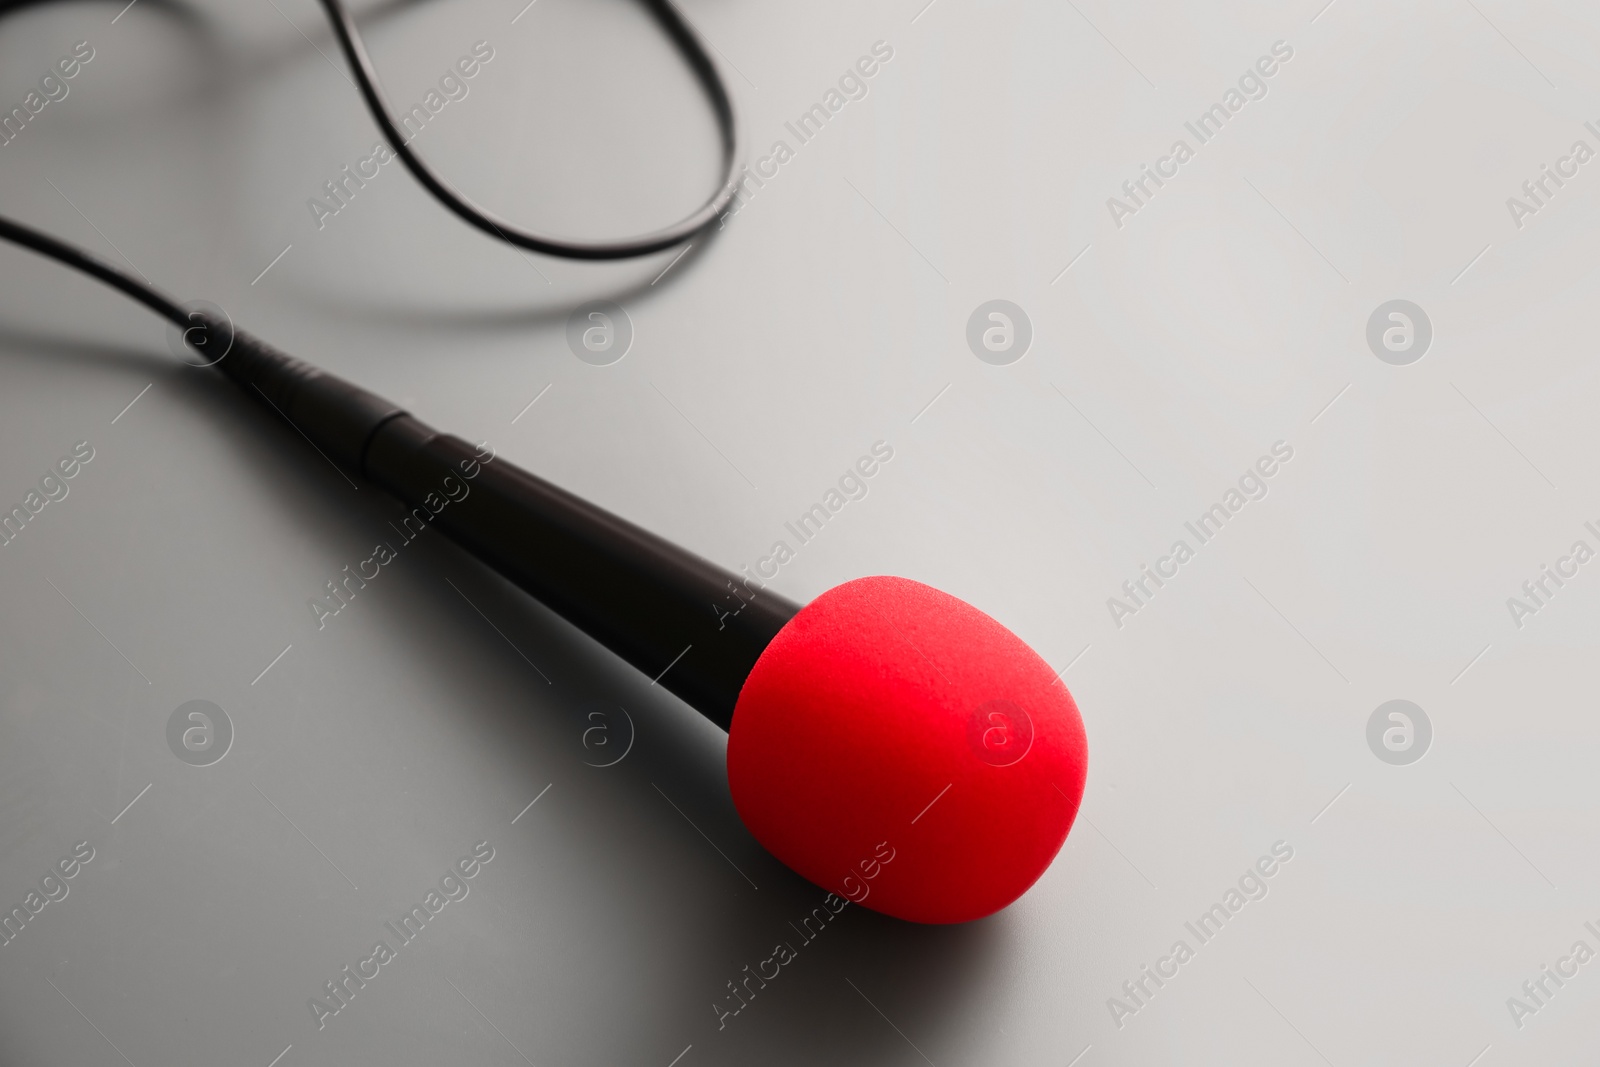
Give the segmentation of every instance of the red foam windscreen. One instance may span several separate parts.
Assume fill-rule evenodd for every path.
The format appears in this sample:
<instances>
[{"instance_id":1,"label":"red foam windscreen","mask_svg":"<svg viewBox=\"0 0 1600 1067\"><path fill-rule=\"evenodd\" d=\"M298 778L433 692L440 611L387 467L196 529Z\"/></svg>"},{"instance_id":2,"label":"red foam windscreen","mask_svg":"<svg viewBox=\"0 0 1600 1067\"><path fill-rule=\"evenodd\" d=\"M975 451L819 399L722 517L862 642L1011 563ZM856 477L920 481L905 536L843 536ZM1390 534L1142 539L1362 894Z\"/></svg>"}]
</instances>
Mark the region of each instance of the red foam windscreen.
<instances>
[{"instance_id":1,"label":"red foam windscreen","mask_svg":"<svg viewBox=\"0 0 1600 1067\"><path fill-rule=\"evenodd\" d=\"M729 735L728 768L733 800L746 826L775 857L820 886L879 912L922 923L955 923L981 918L1011 904L1043 874L1063 844L1079 807L1086 776L1087 746L1082 719L1070 694L1043 660L1003 625L957 598L912 580L880 576L854 580L829 591L802 609L767 647L740 692Z\"/></svg>"}]
</instances>

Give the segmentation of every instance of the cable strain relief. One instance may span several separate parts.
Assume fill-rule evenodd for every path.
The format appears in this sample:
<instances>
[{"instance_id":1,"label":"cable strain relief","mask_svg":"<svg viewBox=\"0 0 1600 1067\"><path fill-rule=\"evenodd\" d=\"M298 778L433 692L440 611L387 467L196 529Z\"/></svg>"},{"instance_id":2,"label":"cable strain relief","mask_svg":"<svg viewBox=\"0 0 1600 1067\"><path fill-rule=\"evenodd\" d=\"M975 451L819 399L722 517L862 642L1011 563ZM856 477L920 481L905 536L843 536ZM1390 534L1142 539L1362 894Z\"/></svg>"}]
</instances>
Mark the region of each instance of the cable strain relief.
<instances>
[{"instance_id":1,"label":"cable strain relief","mask_svg":"<svg viewBox=\"0 0 1600 1067\"><path fill-rule=\"evenodd\" d=\"M266 342L228 324L207 318L202 321L207 334L195 347L197 351L224 353L210 364L245 391L283 417L331 461L353 475L364 475L364 452L374 433L387 421L405 413L403 408L384 398L285 353Z\"/></svg>"}]
</instances>

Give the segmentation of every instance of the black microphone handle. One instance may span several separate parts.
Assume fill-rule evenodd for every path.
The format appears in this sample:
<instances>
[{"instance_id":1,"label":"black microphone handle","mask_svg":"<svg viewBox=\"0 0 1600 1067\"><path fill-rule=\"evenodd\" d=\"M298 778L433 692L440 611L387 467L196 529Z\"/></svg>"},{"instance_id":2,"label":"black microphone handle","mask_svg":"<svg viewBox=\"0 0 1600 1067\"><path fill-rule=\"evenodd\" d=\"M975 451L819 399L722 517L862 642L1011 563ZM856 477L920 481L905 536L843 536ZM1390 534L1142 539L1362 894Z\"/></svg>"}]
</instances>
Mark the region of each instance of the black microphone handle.
<instances>
[{"instance_id":1,"label":"black microphone handle","mask_svg":"<svg viewBox=\"0 0 1600 1067\"><path fill-rule=\"evenodd\" d=\"M709 562L459 438L438 433L385 399L281 352L241 331L215 366L249 393L273 407L335 464L388 490L411 510L401 524L410 533L431 525L726 730L744 681L773 636L799 611L799 605ZM195 347L223 340L232 330L207 320Z\"/></svg>"}]
</instances>

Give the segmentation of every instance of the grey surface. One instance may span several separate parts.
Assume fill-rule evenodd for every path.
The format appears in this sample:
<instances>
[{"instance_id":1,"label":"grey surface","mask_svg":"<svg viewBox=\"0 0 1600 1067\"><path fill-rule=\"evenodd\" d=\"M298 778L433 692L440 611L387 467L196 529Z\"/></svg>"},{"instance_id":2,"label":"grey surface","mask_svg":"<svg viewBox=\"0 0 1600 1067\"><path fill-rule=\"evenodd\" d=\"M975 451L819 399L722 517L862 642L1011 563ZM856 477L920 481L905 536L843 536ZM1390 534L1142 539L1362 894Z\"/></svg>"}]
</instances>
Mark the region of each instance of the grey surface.
<instances>
[{"instance_id":1,"label":"grey surface","mask_svg":"<svg viewBox=\"0 0 1600 1067\"><path fill-rule=\"evenodd\" d=\"M145 1L34 6L0 21L0 103L8 108L80 38L97 56L0 158L0 207L228 310L242 325L729 567L751 562L877 438L896 456L775 584L798 600L860 574L895 572L935 584L993 613L1064 671L1088 722L1092 761L1081 821L1049 873L1004 914L960 928L919 928L850 908L722 1030L713 1006L821 897L747 837L727 797L718 732L444 542L413 544L320 632L306 602L387 533L395 505L345 479L224 384L171 358L160 323L129 303L31 256L0 247L0 501L13 502L80 439L96 456L0 556L0 902L13 907L81 840L95 855L0 955L0 1062L22 1064L378 1063L697 1064L1559 1064L1587 1062L1600 1040L1600 963L1589 962L1519 1027L1506 1002L1600 923L1595 668L1597 562L1517 621L1506 603L1579 538L1600 549L1593 309L1597 160L1517 227L1505 202L1600 120L1600 18L1583 3L1043 3L686 3L684 10L721 52L752 162L879 39L895 58L708 243L625 266L523 257L462 227L392 164L319 232L305 201L377 140L310 0L204 3L201 18ZM416 143L470 194L533 226L605 237L669 222L714 182L714 127L676 58L629 3L509 0L434 0L367 11L368 37L394 98L409 102L480 38L497 56ZM322 1030L306 1005L478 841L495 859ZM1105 203L1279 39L1295 56L1120 229ZM1120 628L1106 604L1281 439L1294 458ZM594 367L567 349L566 315L588 299L621 303L635 328L626 358ZM224 758L195 767L168 748L167 720L191 699L222 707L235 734ZM1392 366L1367 347L1368 317L1392 299L1420 305L1433 325L1424 359ZM1027 356L1002 367L974 357L967 320L991 299L1018 304L1033 327ZM1368 746L1368 719L1387 700L1414 701L1432 724L1425 758L1394 766ZM1281 840L1295 853L1205 946L1185 930ZM1107 1002L1182 937L1195 955L1120 1028Z\"/></svg>"}]
</instances>

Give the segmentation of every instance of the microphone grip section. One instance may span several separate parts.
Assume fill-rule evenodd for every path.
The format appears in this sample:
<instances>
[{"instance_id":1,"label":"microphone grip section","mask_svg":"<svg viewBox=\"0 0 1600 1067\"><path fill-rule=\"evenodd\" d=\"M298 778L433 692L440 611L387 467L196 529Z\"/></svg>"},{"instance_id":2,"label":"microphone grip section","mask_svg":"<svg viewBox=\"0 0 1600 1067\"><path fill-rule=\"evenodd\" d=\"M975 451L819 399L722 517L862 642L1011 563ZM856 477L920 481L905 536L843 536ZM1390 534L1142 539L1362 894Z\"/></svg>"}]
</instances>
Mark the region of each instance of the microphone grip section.
<instances>
[{"instance_id":1,"label":"microphone grip section","mask_svg":"<svg viewBox=\"0 0 1600 1067\"><path fill-rule=\"evenodd\" d=\"M274 410L339 467L372 480L399 498L411 511L402 524L419 532L431 525L726 730L744 681L772 639L800 607L764 587L758 579L743 579L459 438L438 433L386 399L280 351L249 334L207 320L207 343L228 344L214 367Z\"/></svg>"},{"instance_id":2,"label":"microphone grip section","mask_svg":"<svg viewBox=\"0 0 1600 1067\"><path fill-rule=\"evenodd\" d=\"M366 446L380 425L405 413L402 408L384 398L285 353L247 333L208 320L207 327L219 341L231 333L231 342L214 367L251 395L276 410L329 459L352 474L361 474Z\"/></svg>"},{"instance_id":3,"label":"microphone grip section","mask_svg":"<svg viewBox=\"0 0 1600 1067\"><path fill-rule=\"evenodd\" d=\"M365 445L363 473L413 509L407 525L439 527L441 532L726 730L744 681L773 637L799 610L799 605L745 580L494 455L459 438L439 433L404 413L385 417Z\"/></svg>"}]
</instances>

